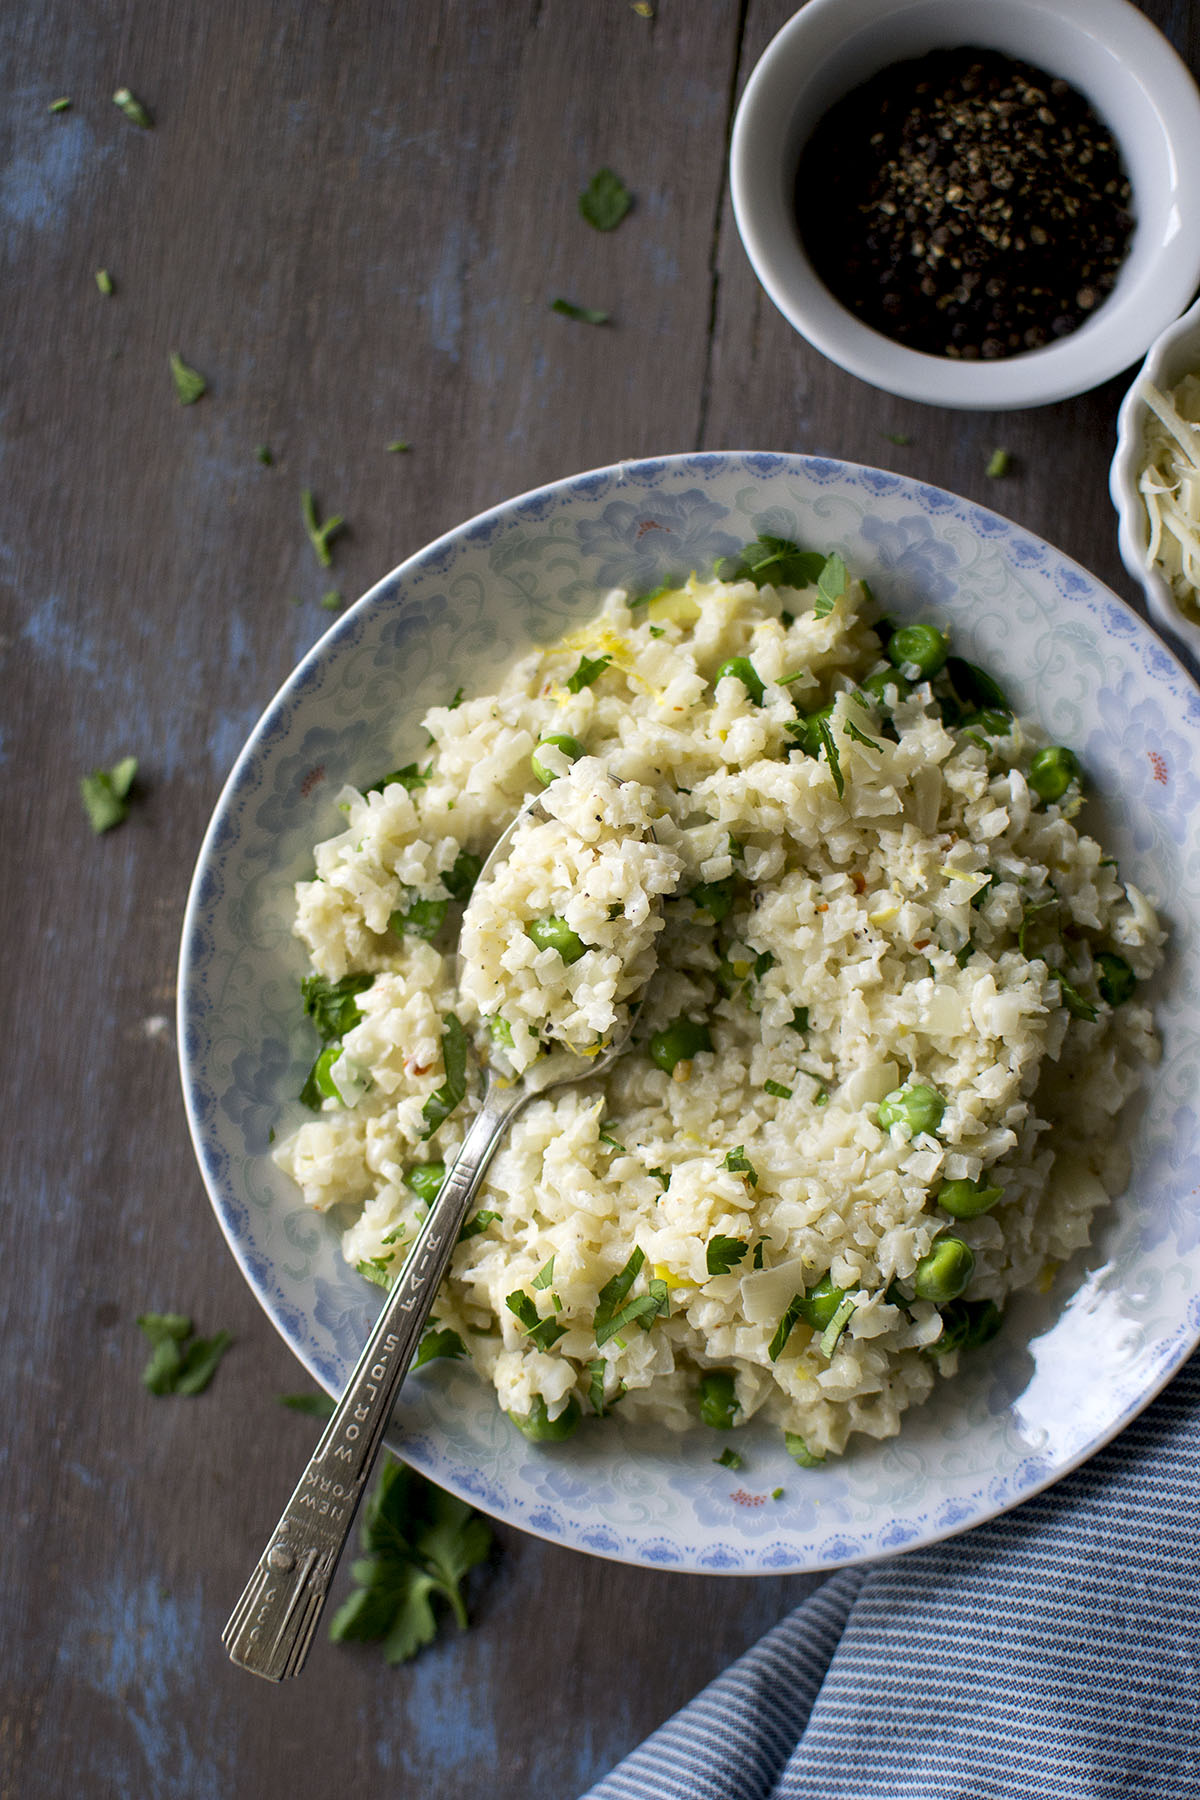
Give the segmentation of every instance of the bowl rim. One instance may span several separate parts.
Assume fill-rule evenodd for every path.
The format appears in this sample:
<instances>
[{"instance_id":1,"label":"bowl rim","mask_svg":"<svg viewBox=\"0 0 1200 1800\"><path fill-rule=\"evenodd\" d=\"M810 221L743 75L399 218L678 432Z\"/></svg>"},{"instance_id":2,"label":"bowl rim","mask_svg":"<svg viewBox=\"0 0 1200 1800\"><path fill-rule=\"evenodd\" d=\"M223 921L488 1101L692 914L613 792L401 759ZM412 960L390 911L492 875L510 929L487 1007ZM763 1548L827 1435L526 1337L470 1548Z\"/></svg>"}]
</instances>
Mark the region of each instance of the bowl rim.
<instances>
[{"instance_id":1,"label":"bowl rim","mask_svg":"<svg viewBox=\"0 0 1200 1800\"><path fill-rule=\"evenodd\" d=\"M758 282L793 328L832 362L866 382L903 398L960 409L1003 410L1054 403L1087 391L1130 367L1200 286L1200 108L1200 88L1172 44L1130 0L1010 0L1000 9L979 0L810 0L771 40L750 74L735 115L730 152L731 200L739 235ZM843 92L868 75L869 29L888 23L921 31L926 20L931 43L974 41L1046 64L1046 49L1020 48L1022 26L1042 25L1066 40L1076 37L1105 57L1114 81L1155 129L1168 188L1156 203L1162 214L1162 238L1139 257L1135 238L1113 292L1091 320L1055 344L989 363L953 361L902 346L857 319L819 282L780 206L779 180L795 149L787 144L806 89L847 45L860 45L863 73L840 83ZM1130 167L1135 122L1099 105ZM1070 69L1066 77L1086 92L1086 84Z\"/></svg>"},{"instance_id":2,"label":"bowl rim","mask_svg":"<svg viewBox=\"0 0 1200 1800\"><path fill-rule=\"evenodd\" d=\"M1167 578L1145 560L1149 537L1148 520L1137 485L1147 408L1145 397L1146 386L1170 389L1186 371L1174 365L1186 345L1191 345L1190 366L1200 371L1200 298L1157 336L1121 403L1117 418L1116 447L1109 471L1109 492L1118 518L1118 548L1125 570L1140 585L1153 621L1196 656L1200 654L1200 622L1187 618L1179 609Z\"/></svg>"},{"instance_id":3,"label":"bowl rim","mask_svg":"<svg viewBox=\"0 0 1200 1800\"><path fill-rule=\"evenodd\" d=\"M220 792L202 841L187 898L180 950L177 1002L178 1058L189 1130L212 1208L237 1265L270 1322L310 1373L327 1389L331 1387L313 1355L295 1341L281 1294L234 1233L232 1222L218 1200L219 1168L206 1152L204 1120L198 1108L189 1038L190 1013L202 984L194 976L196 928L208 900L203 890L208 866L233 802L246 798L239 790L251 783L257 752L335 641L345 636L352 651L361 619L426 564L435 562L449 544L483 534L489 526L528 504L587 487L603 478L656 470L700 480L730 464L768 464L762 475L793 462L844 479L876 476L889 486L920 492L933 503L948 499L985 527L988 522L1052 555L1061 571L1084 576L1088 585L1151 638L1146 622L1104 584L1037 535L985 507L919 480L847 461L797 453L721 450L631 459L564 477L496 503L447 530L392 568L322 634L265 705ZM1167 1385L1200 1336L1200 1310L1162 1347L1163 1355L1152 1376L1105 1426L1064 1458L1045 1463L1035 1450L1020 1465L1003 1495L989 1491L984 1508L936 1521L927 1518L912 1536L851 1546L839 1537L801 1560L764 1562L750 1548L744 1561L732 1566L705 1560L697 1548L687 1557L667 1562L641 1547L610 1548L578 1531L551 1528L539 1513L495 1506L460 1473L435 1467L432 1477L470 1503L520 1529L560 1545L643 1567L665 1567L682 1572L741 1575L820 1572L935 1543L1001 1515L1074 1471L1123 1430ZM1179 678L1189 691L1195 683L1188 669L1159 645L1156 679ZM396 1453L410 1456L421 1440L397 1440L394 1430L389 1439Z\"/></svg>"}]
</instances>

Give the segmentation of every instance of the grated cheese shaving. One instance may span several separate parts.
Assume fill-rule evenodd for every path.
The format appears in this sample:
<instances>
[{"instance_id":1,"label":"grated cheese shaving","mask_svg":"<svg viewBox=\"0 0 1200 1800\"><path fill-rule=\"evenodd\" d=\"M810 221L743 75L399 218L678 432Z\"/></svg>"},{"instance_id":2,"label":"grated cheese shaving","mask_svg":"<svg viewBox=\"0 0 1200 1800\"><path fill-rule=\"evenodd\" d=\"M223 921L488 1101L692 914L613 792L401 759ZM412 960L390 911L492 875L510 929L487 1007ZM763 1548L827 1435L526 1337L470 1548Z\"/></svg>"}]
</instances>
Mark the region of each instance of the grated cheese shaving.
<instances>
[{"instance_id":1,"label":"grated cheese shaving","mask_svg":"<svg viewBox=\"0 0 1200 1800\"><path fill-rule=\"evenodd\" d=\"M1200 377L1189 374L1167 394L1146 382L1140 392L1149 412L1144 435L1146 458L1137 481L1149 521L1146 567L1158 566L1182 611L1194 618L1200 618Z\"/></svg>"}]
</instances>

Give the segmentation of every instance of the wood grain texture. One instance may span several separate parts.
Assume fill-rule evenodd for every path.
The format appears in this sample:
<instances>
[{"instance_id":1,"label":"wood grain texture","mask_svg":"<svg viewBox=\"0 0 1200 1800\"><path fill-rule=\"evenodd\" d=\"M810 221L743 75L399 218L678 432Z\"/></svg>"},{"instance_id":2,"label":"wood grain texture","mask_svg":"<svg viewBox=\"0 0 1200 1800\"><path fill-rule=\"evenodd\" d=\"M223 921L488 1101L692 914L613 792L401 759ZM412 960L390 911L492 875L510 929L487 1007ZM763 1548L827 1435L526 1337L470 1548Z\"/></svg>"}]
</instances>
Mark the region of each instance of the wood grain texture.
<instances>
[{"instance_id":1,"label":"wood grain texture","mask_svg":"<svg viewBox=\"0 0 1200 1800\"><path fill-rule=\"evenodd\" d=\"M911 472L998 507L1062 546L1127 595L1105 485L1121 383L1047 410L995 417L942 413L876 394L826 363L789 330L757 289L732 226L724 167L732 103L756 57L793 8L784 0L657 0L651 21L620 0L461 0L456 6L223 0L189 8L137 0L15 0L0 13L0 284L6 317L0 347L0 741L7 1044L4 1273L0 1319L12 1397L6 1436L0 1796L302 1797L369 1782L376 1792L501 1800L577 1793L767 1628L811 1585L805 1578L722 1581L626 1569L501 1530L499 1559L474 1582L476 1626L393 1672L373 1652L318 1644L303 1681L276 1692L227 1665L219 1631L310 1442L313 1428L274 1403L304 1378L251 1299L211 1217L187 1139L173 1054L174 967L186 888L208 815L243 740L279 683L328 622L319 600L332 585L352 600L404 556L475 511L540 482L626 456L715 446L820 451ZM238 1339L208 1396L155 1401L141 1389L137 1312L176 1307ZM124 827L93 840L77 800L78 775L130 752L141 759L142 795ZM595 234L577 217L576 195L603 163L625 176L637 205L615 234ZM331 571L319 569L300 524L300 489L349 519ZM1200 50L1193 8L1157 0L1145 7L1195 65ZM167 368L173 348L204 373L210 392L193 408L177 404ZM612 325L592 329L549 312L554 295L612 311ZM124 81L152 108L153 131L130 126L109 96ZM1003 483L983 474L998 443L1014 456Z\"/></svg>"}]
</instances>

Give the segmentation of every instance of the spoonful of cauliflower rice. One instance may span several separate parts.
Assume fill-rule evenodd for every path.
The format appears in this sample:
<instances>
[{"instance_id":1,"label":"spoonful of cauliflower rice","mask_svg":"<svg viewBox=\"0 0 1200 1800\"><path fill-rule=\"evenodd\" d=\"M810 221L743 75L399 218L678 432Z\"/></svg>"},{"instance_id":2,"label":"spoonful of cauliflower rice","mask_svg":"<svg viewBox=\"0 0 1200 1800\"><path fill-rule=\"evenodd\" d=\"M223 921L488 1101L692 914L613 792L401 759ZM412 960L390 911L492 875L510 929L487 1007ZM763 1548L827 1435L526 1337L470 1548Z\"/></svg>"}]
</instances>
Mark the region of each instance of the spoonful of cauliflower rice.
<instances>
[{"instance_id":1,"label":"spoonful of cauliflower rice","mask_svg":"<svg viewBox=\"0 0 1200 1800\"><path fill-rule=\"evenodd\" d=\"M560 748L537 772L551 791L528 802L502 834L478 875L463 918L458 963L461 1014L489 1032L476 1049L485 1084L478 1112L449 1171L434 1163L428 1210L348 1385L225 1630L231 1660L272 1681L300 1673L366 1481L471 1204L493 1154L516 1113L534 1096L603 1072L619 1054L632 1030L639 994L656 970L655 936L662 928L662 900L679 884L682 860L653 839L651 789L612 779L596 757L569 766ZM466 1036L462 1019L448 1015L447 1078L465 1075ZM354 1068L343 1069L340 1051L326 1066L326 1078L338 1098L355 1087Z\"/></svg>"}]
</instances>

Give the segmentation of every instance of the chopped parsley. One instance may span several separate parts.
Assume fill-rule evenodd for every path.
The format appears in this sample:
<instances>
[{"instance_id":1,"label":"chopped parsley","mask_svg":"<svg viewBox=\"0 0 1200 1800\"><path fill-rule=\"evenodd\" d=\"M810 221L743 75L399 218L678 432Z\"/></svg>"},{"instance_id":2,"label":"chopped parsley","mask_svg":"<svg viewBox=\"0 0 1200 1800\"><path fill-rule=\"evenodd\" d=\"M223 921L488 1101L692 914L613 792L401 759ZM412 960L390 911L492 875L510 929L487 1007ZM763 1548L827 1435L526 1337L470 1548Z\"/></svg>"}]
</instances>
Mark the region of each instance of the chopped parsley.
<instances>
[{"instance_id":1,"label":"chopped parsley","mask_svg":"<svg viewBox=\"0 0 1200 1800\"><path fill-rule=\"evenodd\" d=\"M832 1358L834 1352L857 1305L853 1298L846 1296L842 1300L821 1337L819 1347L822 1354L828 1359Z\"/></svg>"},{"instance_id":2,"label":"chopped parsley","mask_svg":"<svg viewBox=\"0 0 1200 1800\"><path fill-rule=\"evenodd\" d=\"M609 323L610 315L607 311L579 306L560 296L550 302L550 310L574 321L599 326Z\"/></svg>"},{"instance_id":3,"label":"chopped parsley","mask_svg":"<svg viewBox=\"0 0 1200 1800\"><path fill-rule=\"evenodd\" d=\"M443 1358L457 1359L467 1356L467 1350L459 1334L449 1326L426 1330L421 1339L413 1367L418 1368L433 1360Z\"/></svg>"},{"instance_id":4,"label":"chopped parsley","mask_svg":"<svg viewBox=\"0 0 1200 1800\"><path fill-rule=\"evenodd\" d=\"M207 392L207 385L203 376L185 362L178 351L172 351L169 356L169 365L177 396L181 405L192 405Z\"/></svg>"},{"instance_id":5,"label":"chopped parsley","mask_svg":"<svg viewBox=\"0 0 1200 1800\"><path fill-rule=\"evenodd\" d=\"M759 588L768 583L777 586L804 588L819 580L827 559L822 553L803 550L791 540L764 534L745 548L738 559L728 558L719 564L716 572L719 579L729 581L749 579Z\"/></svg>"},{"instance_id":6,"label":"chopped parsley","mask_svg":"<svg viewBox=\"0 0 1200 1800\"><path fill-rule=\"evenodd\" d=\"M456 1242L462 1243L482 1234L490 1224L499 1220L501 1216L498 1212L484 1209L480 1209L470 1220L464 1222Z\"/></svg>"},{"instance_id":7,"label":"chopped parsley","mask_svg":"<svg viewBox=\"0 0 1200 1800\"><path fill-rule=\"evenodd\" d=\"M531 1286L536 1289L541 1290L549 1289L553 1282L555 1256L553 1253L548 1261L531 1281Z\"/></svg>"},{"instance_id":8,"label":"chopped parsley","mask_svg":"<svg viewBox=\"0 0 1200 1800\"><path fill-rule=\"evenodd\" d=\"M800 1319L805 1296L802 1292L794 1295L784 1313L770 1342L768 1349L769 1359L773 1362L778 1360L796 1324Z\"/></svg>"},{"instance_id":9,"label":"chopped parsley","mask_svg":"<svg viewBox=\"0 0 1200 1800\"><path fill-rule=\"evenodd\" d=\"M845 784L840 762L840 758L828 719L817 716L813 721L821 744L825 748L826 759L831 771L839 800L844 796Z\"/></svg>"},{"instance_id":10,"label":"chopped parsley","mask_svg":"<svg viewBox=\"0 0 1200 1800\"><path fill-rule=\"evenodd\" d=\"M987 478L1000 478L1009 473L1011 465L1010 453L1006 449L998 448L992 452L985 471Z\"/></svg>"},{"instance_id":11,"label":"chopped parsley","mask_svg":"<svg viewBox=\"0 0 1200 1800\"><path fill-rule=\"evenodd\" d=\"M334 515L323 523L318 521L314 498L311 490L303 489L301 495L301 512L306 532L320 566L327 568L332 565L332 555L330 545L334 537L345 528L344 515Z\"/></svg>"},{"instance_id":12,"label":"chopped parsley","mask_svg":"<svg viewBox=\"0 0 1200 1800\"><path fill-rule=\"evenodd\" d=\"M95 272L95 282L100 293L105 296L111 296L114 291L114 284L109 271L104 267Z\"/></svg>"},{"instance_id":13,"label":"chopped parsley","mask_svg":"<svg viewBox=\"0 0 1200 1800\"><path fill-rule=\"evenodd\" d=\"M758 1183L757 1171L745 1152L744 1147L739 1145L726 1154L723 1165L730 1171L744 1175L752 1187L756 1187Z\"/></svg>"},{"instance_id":14,"label":"chopped parsley","mask_svg":"<svg viewBox=\"0 0 1200 1800\"><path fill-rule=\"evenodd\" d=\"M814 608L814 616L818 618L828 617L836 603L844 594L848 585L848 576L844 561L837 553L833 553L824 560L817 582L818 595Z\"/></svg>"},{"instance_id":15,"label":"chopped parsley","mask_svg":"<svg viewBox=\"0 0 1200 1800\"><path fill-rule=\"evenodd\" d=\"M332 611L340 610L343 603L340 589L329 589L322 597L320 603L322 609Z\"/></svg>"},{"instance_id":16,"label":"chopped parsley","mask_svg":"<svg viewBox=\"0 0 1200 1800\"><path fill-rule=\"evenodd\" d=\"M865 733L848 718L844 721L846 734L856 742L875 750L880 750L882 745Z\"/></svg>"},{"instance_id":17,"label":"chopped parsley","mask_svg":"<svg viewBox=\"0 0 1200 1800\"><path fill-rule=\"evenodd\" d=\"M1073 1017L1092 1022L1096 1021L1099 1015L1097 1007L1086 999L1067 978L1059 968L1051 971L1059 985L1063 1004Z\"/></svg>"},{"instance_id":18,"label":"chopped parsley","mask_svg":"<svg viewBox=\"0 0 1200 1800\"><path fill-rule=\"evenodd\" d=\"M575 695L594 684L604 670L612 661L611 655L604 655L593 659L582 654L578 667L565 683L567 690Z\"/></svg>"},{"instance_id":19,"label":"chopped parsley","mask_svg":"<svg viewBox=\"0 0 1200 1800\"><path fill-rule=\"evenodd\" d=\"M356 996L372 986L374 976L370 974L350 974L334 984L318 974L302 979L301 991L305 1013L314 1024L323 1042L339 1040L362 1019Z\"/></svg>"},{"instance_id":20,"label":"chopped parsley","mask_svg":"<svg viewBox=\"0 0 1200 1800\"><path fill-rule=\"evenodd\" d=\"M553 1318L542 1319L532 1298L520 1289L506 1296L505 1305L517 1318L525 1330L528 1341L537 1349L547 1352L565 1333L566 1329Z\"/></svg>"},{"instance_id":21,"label":"chopped parsley","mask_svg":"<svg viewBox=\"0 0 1200 1800\"><path fill-rule=\"evenodd\" d=\"M408 452L411 448L411 444L405 440L394 440L385 445L386 453L397 454Z\"/></svg>"},{"instance_id":22,"label":"chopped parsley","mask_svg":"<svg viewBox=\"0 0 1200 1800\"><path fill-rule=\"evenodd\" d=\"M254 454L257 461L265 467L273 466L274 459L272 449L267 444L260 444L255 446Z\"/></svg>"},{"instance_id":23,"label":"chopped parsley","mask_svg":"<svg viewBox=\"0 0 1200 1800\"><path fill-rule=\"evenodd\" d=\"M611 169L604 167L597 172L579 197L578 205L581 216L597 230L606 232L615 229L627 214L633 203L631 194L623 182Z\"/></svg>"},{"instance_id":24,"label":"chopped parsley","mask_svg":"<svg viewBox=\"0 0 1200 1800\"><path fill-rule=\"evenodd\" d=\"M714 1276L726 1274L747 1255L749 1247L746 1241L717 1233L709 1240L706 1249L706 1267L709 1275Z\"/></svg>"},{"instance_id":25,"label":"chopped parsley","mask_svg":"<svg viewBox=\"0 0 1200 1800\"><path fill-rule=\"evenodd\" d=\"M773 1097L780 1099L789 1099L793 1097L792 1089L772 1079L764 1081L764 1092Z\"/></svg>"},{"instance_id":26,"label":"chopped parsley","mask_svg":"<svg viewBox=\"0 0 1200 1800\"><path fill-rule=\"evenodd\" d=\"M384 1657L392 1665L408 1660L436 1637L440 1625L434 1603L447 1605L462 1629L469 1623L462 1588L465 1575L488 1556L493 1541L490 1526L465 1502L451 1496L408 1467L389 1457L367 1502L360 1540L364 1555L352 1565L356 1587L336 1613L329 1628L333 1641L382 1641Z\"/></svg>"},{"instance_id":27,"label":"chopped parsley","mask_svg":"<svg viewBox=\"0 0 1200 1800\"><path fill-rule=\"evenodd\" d=\"M70 98L66 96L62 96L50 103L48 107L48 111L53 114L58 114L70 110L72 106L72 102Z\"/></svg>"},{"instance_id":28,"label":"chopped parsley","mask_svg":"<svg viewBox=\"0 0 1200 1800\"><path fill-rule=\"evenodd\" d=\"M717 1465L734 1470L740 1470L743 1466L743 1457L731 1447L727 1446L718 1457L712 1459Z\"/></svg>"},{"instance_id":29,"label":"chopped parsley","mask_svg":"<svg viewBox=\"0 0 1200 1800\"><path fill-rule=\"evenodd\" d=\"M146 107L131 91L127 86L122 86L115 91L112 97L114 102L128 120L143 129L152 129L153 119Z\"/></svg>"},{"instance_id":30,"label":"chopped parsley","mask_svg":"<svg viewBox=\"0 0 1200 1800\"><path fill-rule=\"evenodd\" d=\"M453 899L464 902L470 897L482 868L482 859L477 855L465 850L460 850L451 869L441 875L442 885Z\"/></svg>"},{"instance_id":31,"label":"chopped parsley","mask_svg":"<svg viewBox=\"0 0 1200 1800\"><path fill-rule=\"evenodd\" d=\"M910 434L901 432L883 432L879 434L886 440L899 447L908 447L912 441Z\"/></svg>"},{"instance_id":32,"label":"chopped parsley","mask_svg":"<svg viewBox=\"0 0 1200 1800\"><path fill-rule=\"evenodd\" d=\"M620 1153L627 1154L626 1146L609 1133L605 1128L605 1122L602 1122L598 1132L598 1141Z\"/></svg>"},{"instance_id":33,"label":"chopped parsley","mask_svg":"<svg viewBox=\"0 0 1200 1800\"><path fill-rule=\"evenodd\" d=\"M443 1019L442 1049L446 1080L425 1100L422 1113L426 1128L421 1135L423 1139L428 1139L452 1113L466 1095L467 1038L464 1028L455 1014L449 1012Z\"/></svg>"},{"instance_id":34,"label":"chopped parsley","mask_svg":"<svg viewBox=\"0 0 1200 1800\"><path fill-rule=\"evenodd\" d=\"M600 1288L593 1323L595 1339L598 1348L617 1335L626 1325L636 1321L642 1330L649 1330L657 1316L669 1310L669 1296L665 1280L656 1277L649 1282L647 1293L623 1305L645 1261L644 1253L636 1246L625 1266Z\"/></svg>"},{"instance_id":35,"label":"chopped parsley","mask_svg":"<svg viewBox=\"0 0 1200 1800\"><path fill-rule=\"evenodd\" d=\"M414 761L400 769L390 772L362 790L364 795L373 792L381 792L388 785L398 782L411 792L427 784L432 771L432 762L422 771Z\"/></svg>"},{"instance_id":36,"label":"chopped parsley","mask_svg":"<svg viewBox=\"0 0 1200 1800\"><path fill-rule=\"evenodd\" d=\"M801 1435L790 1431L784 1431L784 1441L787 1452L799 1466L807 1468L816 1468L824 1465L825 1457L810 1451Z\"/></svg>"},{"instance_id":37,"label":"chopped parsley","mask_svg":"<svg viewBox=\"0 0 1200 1800\"><path fill-rule=\"evenodd\" d=\"M809 1029L809 1007L798 1007L793 1010L792 1018L789 1022L789 1027L801 1035L806 1034Z\"/></svg>"},{"instance_id":38,"label":"chopped parsley","mask_svg":"<svg viewBox=\"0 0 1200 1800\"><path fill-rule=\"evenodd\" d=\"M332 1417L337 1403L332 1396L323 1393L305 1392L277 1396L278 1402L281 1406L301 1414L326 1420Z\"/></svg>"},{"instance_id":39,"label":"chopped parsley","mask_svg":"<svg viewBox=\"0 0 1200 1800\"><path fill-rule=\"evenodd\" d=\"M80 780L80 794L93 832L100 834L121 823L128 815L131 790L139 766L136 757L125 757L109 770L97 769Z\"/></svg>"},{"instance_id":40,"label":"chopped parsley","mask_svg":"<svg viewBox=\"0 0 1200 1800\"><path fill-rule=\"evenodd\" d=\"M138 1316L137 1324L153 1346L151 1356L141 1375L147 1389L156 1396L176 1395L193 1396L200 1394L208 1387L224 1354L233 1341L229 1332L221 1331L207 1339L194 1336L192 1319L184 1315L147 1313Z\"/></svg>"},{"instance_id":41,"label":"chopped parsley","mask_svg":"<svg viewBox=\"0 0 1200 1800\"><path fill-rule=\"evenodd\" d=\"M652 1167L647 1172L657 1180L660 1184L662 1191L666 1192L670 1184L670 1177L667 1171L659 1167Z\"/></svg>"}]
</instances>

